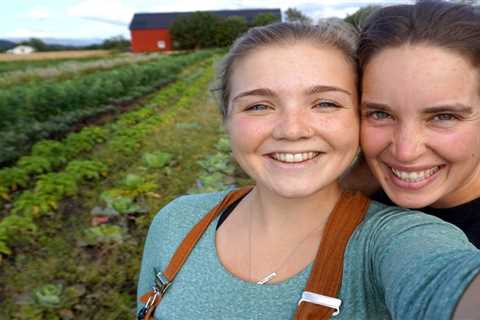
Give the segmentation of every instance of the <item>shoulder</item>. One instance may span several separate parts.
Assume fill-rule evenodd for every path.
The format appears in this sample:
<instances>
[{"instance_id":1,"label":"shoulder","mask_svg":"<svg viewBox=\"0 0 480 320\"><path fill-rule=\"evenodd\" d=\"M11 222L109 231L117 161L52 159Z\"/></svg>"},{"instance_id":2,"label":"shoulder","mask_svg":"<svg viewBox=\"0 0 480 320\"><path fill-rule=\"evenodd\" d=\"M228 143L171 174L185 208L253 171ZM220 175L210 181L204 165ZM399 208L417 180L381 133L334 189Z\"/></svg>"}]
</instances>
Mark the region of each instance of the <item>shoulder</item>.
<instances>
[{"instance_id":1,"label":"shoulder","mask_svg":"<svg viewBox=\"0 0 480 320\"><path fill-rule=\"evenodd\" d=\"M429 232L433 229L440 231L442 230L450 232L454 234L459 234L459 238L465 238L458 228L451 224L447 223L441 219L431 215L415 210L386 205L373 200L371 200L368 212L362 227L372 231L384 233L391 235L406 232L414 234Z\"/></svg>"},{"instance_id":2,"label":"shoulder","mask_svg":"<svg viewBox=\"0 0 480 320\"><path fill-rule=\"evenodd\" d=\"M169 203L158 212L154 218L151 225L151 230L161 226L165 227L167 224L169 227L179 228L179 230L186 228L190 228L207 213L218 203L225 197L228 191L221 192L198 194L180 196Z\"/></svg>"},{"instance_id":3,"label":"shoulder","mask_svg":"<svg viewBox=\"0 0 480 320\"><path fill-rule=\"evenodd\" d=\"M154 265L161 269L165 267L178 246L187 234L203 216L209 212L228 192L220 192L216 193L200 194L182 196L175 199L159 211L154 218L151 224L146 238L142 263L144 265Z\"/></svg>"},{"instance_id":4,"label":"shoulder","mask_svg":"<svg viewBox=\"0 0 480 320\"><path fill-rule=\"evenodd\" d=\"M435 254L448 253L457 250L465 249L469 250L473 247L463 232L457 227L438 218L419 211L406 209L392 206L388 206L371 200L367 214L364 220L353 234L349 242L349 246L354 247L354 252L368 252L368 259L385 255L386 254L399 257L411 254L413 256L424 254Z\"/></svg>"},{"instance_id":5,"label":"shoulder","mask_svg":"<svg viewBox=\"0 0 480 320\"><path fill-rule=\"evenodd\" d=\"M455 252L471 252L474 248L465 235L459 228L438 218L419 211L384 205L375 201L371 201L367 215L365 219L352 236L350 245L356 249L352 252L369 252L364 258L376 260L388 257L394 265L401 260L421 261L430 257L447 256L453 258Z\"/></svg>"}]
</instances>

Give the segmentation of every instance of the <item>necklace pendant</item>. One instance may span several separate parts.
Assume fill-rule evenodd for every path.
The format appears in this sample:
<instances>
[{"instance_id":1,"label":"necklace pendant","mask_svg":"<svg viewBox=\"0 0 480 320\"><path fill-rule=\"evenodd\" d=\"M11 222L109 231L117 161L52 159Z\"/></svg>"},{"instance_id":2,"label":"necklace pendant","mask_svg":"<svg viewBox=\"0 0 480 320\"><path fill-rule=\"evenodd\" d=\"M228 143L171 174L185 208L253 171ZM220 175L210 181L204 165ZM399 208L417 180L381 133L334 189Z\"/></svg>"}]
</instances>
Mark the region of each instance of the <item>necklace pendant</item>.
<instances>
[{"instance_id":1,"label":"necklace pendant","mask_svg":"<svg viewBox=\"0 0 480 320\"><path fill-rule=\"evenodd\" d=\"M273 279L273 278L277 276L277 273L275 272L273 272L271 273L262 279L257 282L258 285L262 285L267 283Z\"/></svg>"}]
</instances>

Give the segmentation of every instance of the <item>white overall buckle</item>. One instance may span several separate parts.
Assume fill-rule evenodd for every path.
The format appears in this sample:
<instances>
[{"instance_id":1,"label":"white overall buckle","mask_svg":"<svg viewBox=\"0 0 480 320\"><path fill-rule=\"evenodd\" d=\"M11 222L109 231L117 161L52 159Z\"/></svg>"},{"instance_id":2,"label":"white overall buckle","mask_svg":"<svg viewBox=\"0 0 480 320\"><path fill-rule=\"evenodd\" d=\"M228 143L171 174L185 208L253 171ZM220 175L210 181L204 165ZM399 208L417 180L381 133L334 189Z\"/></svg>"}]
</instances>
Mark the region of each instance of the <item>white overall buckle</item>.
<instances>
[{"instance_id":1,"label":"white overall buckle","mask_svg":"<svg viewBox=\"0 0 480 320\"><path fill-rule=\"evenodd\" d=\"M342 301L340 299L327 296L307 291L304 291L301 298L298 303L299 306L302 302L307 302L335 309L335 312L331 315L335 316L339 314L340 312L340 308Z\"/></svg>"}]
</instances>

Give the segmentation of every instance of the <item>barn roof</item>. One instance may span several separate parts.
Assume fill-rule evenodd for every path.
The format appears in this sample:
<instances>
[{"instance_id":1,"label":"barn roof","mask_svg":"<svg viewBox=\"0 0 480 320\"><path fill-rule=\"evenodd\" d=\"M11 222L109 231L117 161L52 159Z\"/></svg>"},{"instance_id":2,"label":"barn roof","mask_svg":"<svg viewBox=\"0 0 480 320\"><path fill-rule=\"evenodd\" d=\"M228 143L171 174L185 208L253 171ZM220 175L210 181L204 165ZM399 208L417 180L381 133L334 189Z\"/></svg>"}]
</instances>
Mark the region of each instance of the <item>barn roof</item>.
<instances>
[{"instance_id":1,"label":"barn roof","mask_svg":"<svg viewBox=\"0 0 480 320\"><path fill-rule=\"evenodd\" d=\"M136 13L131 22L129 28L130 30L147 29L168 29L173 23L177 17L184 16L188 16L194 12L170 12L168 13ZM277 17L281 20L281 9L244 9L242 10L229 10L209 11L205 11L219 17L240 16L245 18L248 22L252 22L255 16L259 14L270 13Z\"/></svg>"}]
</instances>

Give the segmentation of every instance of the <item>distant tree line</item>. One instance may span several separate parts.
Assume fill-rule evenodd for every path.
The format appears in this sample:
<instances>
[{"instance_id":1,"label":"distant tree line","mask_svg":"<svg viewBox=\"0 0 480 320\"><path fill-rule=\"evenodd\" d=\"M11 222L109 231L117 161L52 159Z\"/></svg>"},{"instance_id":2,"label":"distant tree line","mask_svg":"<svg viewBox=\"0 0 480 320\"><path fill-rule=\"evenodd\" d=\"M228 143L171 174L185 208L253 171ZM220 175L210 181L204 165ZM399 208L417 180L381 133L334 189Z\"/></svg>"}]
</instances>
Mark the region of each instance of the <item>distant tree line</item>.
<instances>
[{"instance_id":1,"label":"distant tree line","mask_svg":"<svg viewBox=\"0 0 480 320\"><path fill-rule=\"evenodd\" d=\"M193 49L219 47L225 47L231 45L236 38L252 27L266 25L278 21L277 17L269 13L258 14L250 24L244 17L239 16L219 17L207 12L194 12L193 14L177 18L169 30L173 40L173 45L175 49Z\"/></svg>"},{"instance_id":2,"label":"distant tree line","mask_svg":"<svg viewBox=\"0 0 480 320\"><path fill-rule=\"evenodd\" d=\"M45 42L41 39L37 38L31 38L27 40L22 41L16 44L9 41L0 42L0 52L6 51L11 48L18 45L25 45L30 46L39 52L54 51L82 50L86 50L103 49L107 50L128 51L130 48L130 42L131 41L120 35L103 40L103 43L84 46L72 46L56 44L50 44Z\"/></svg>"}]
</instances>

